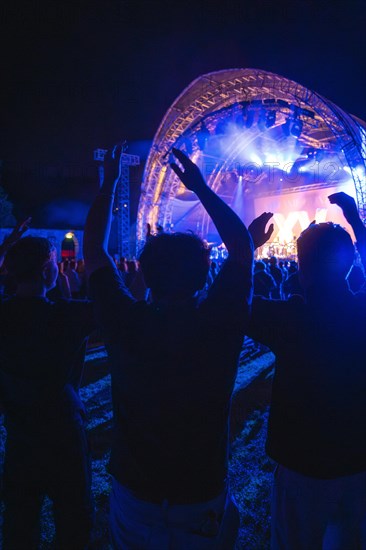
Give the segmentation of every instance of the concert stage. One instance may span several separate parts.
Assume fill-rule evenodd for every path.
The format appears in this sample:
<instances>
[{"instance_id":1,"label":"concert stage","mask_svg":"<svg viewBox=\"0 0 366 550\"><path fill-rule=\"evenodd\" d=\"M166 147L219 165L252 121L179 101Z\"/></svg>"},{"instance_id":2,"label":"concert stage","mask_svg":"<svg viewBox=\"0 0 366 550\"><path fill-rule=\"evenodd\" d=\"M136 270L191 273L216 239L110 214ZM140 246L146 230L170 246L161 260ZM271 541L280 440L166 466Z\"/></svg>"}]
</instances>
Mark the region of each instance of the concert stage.
<instances>
[{"instance_id":1,"label":"concert stage","mask_svg":"<svg viewBox=\"0 0 366 550\"><path fill-rule=\"evenodd\" d=\"M203 75L188 86L168 110L155 136L145 168L137 222L137 242L142 246L147 222L153 227L162 226L167 232L194 230L215 247L219 247L221 243L218 233L194 194L184 188L170 167L173 146L182 150L199 165L209 184L247 223L264 211L273 211L275 230L269 248L260 252L263 256L273 254L284 257L296 254L296 238L311 221L333 221L348 226L336 206L330 204L327 196L337 191L344 191L354 196L358 203L361 216L366 220L366 188L365 177L366 155L366 124L314 92L281 76L256 69L231 69Z\"/></svg>"}]
</instances>

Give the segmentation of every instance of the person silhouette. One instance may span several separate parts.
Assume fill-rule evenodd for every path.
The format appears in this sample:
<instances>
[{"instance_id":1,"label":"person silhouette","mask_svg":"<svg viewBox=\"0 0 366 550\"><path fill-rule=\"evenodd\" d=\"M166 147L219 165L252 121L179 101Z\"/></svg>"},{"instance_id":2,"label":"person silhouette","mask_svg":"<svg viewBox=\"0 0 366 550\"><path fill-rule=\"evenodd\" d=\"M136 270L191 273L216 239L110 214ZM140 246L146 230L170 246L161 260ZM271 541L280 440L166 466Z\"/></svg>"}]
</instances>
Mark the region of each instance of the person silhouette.
<instances>
[{"instance_id":1,"label":"person silhouette","mask_svg":"<svg viewBox=\"0 0 366 550\"><path fill-rule=\"evenodd\" d=\"M353 263L355 250L350 235L341 227L332 223L312 223L298 238L299 281L305 297L291 296L288 301L254 298L248 335L269 346L276 355L276 361L266 447L267 452L278 464L275 472L271 508L271 549L317 550L337 548L351 550L365 546L366 492L366 398L366 374L364 354L364 345L366 325L366 293L352 294L347 286L346 277ZM359 217L354 200L343 192L330 195L329 200L340 207L354 231L362 261L366 266L366 229ZM273 227L266 232L265 228L272 213L264 213L249 226L255 246L261 246L269 237Z\"/></svg>"},{"instance_id":2,"label":"person silhouette","mask_svg":"<svg viewBox=\"0 0 366 550\"><path fill-rule=\"evenodd\" d=\"M197 166L181 151L172 149L181 166L173 163L171 167L187 188L195 192L215 224L230 254L202 301L196 300L196 292L205 285L209 266L209 249L201 239L190 233L161 233L155 236L149 235L139 259L144 278L151 291L151 302L136 301L125 286L107 251L113 194L118 177L118 154L115 159L117 170L107 178L88 215L84 236L84 251L86 268L90 276L90 289L104 336L111 363L115 434L110 467L113 478L110 505L110 529L113 548L205 549L212 548L229 550L234 547L239 525L238 512L227 485L228 424L231 396L251 300L253 247L249 233L240 219L206 184ZM219 353L216 345L220 341Z\"/></svg>"},{"instance_id":3,"label":"person silhouette","mask_svg":"<svg viewBox=\"0 0 366 550\"><path fill-rule=\"evenodd\" d=\"M55 247L48 239L37 237L21 237L24 227L17 233L15 241L7 248L4 262L7 270L16 283L15 295L0 299L0 396L4 407L7 438L4 464L3 497L5 507L3 529L3 550L20 548L37 549L40 542L40 517L43 500L46 495L52 499L56 531L55 548L85 549L90 540L94 516L94 508L91 490L91 473L90 456L85 424L85 410L78 392L83 369L86 340L95 327L92 303L70 300L50 301L46 294L55 286L58 275Z\"/></svg>"}]
</instances>

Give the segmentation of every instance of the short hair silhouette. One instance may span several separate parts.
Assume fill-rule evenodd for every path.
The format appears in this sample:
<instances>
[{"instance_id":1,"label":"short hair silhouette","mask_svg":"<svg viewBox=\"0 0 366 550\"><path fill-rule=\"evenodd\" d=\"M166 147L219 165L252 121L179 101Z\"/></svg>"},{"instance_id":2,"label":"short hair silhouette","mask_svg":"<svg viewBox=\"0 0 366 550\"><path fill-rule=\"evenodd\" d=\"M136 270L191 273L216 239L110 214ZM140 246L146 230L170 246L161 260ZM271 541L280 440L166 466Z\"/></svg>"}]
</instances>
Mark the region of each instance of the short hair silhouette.
<instances>
[{"instance_id":1,"label":"short hair silhouette","mask_svg":"<svg viewBox=\"0 0 366 550\"><path fill-rule=\"evenodd\" d=\"M210 251L206 244L196 235L192 233L182 233L178 232L173 234L160 234L149 239L146 243L139 257L140 264L146 284L151 290L155 298L159 298L173 294L184 295L193 294L204 286L208 272Z\"/></svg>"},{"instance_id":2,"label":"short hair silhouette","mask_svg":"<svg viewBox=\"0 0 366 550\"><path fill-rule=\"evenodd\" d=\"M354 260L354 246L351 238L348 232L339 225L331 222L324 222L326 223L312 224L302 232L297 241L299 265L302 275L315 274L321 278L338 277L345 278L351 267Z\"/></svg>"},{"instance_id":3,"label":"short hair silhouette","mask_svg":"<svg viewBox=\"0 0 366 550\"><path fill-rule=\"evenodd\" d=\"M17 283L31 282L38 278L41 273L45 263L50 259L55 248L51 241L45 238L28 236L21 239L12 246L7 253L5 260L5 266L10 275L14 277Z\"/></svg>"},{"instance_id":4,"label":"short hair silhouette","mask_svg":"<svg viewBox=\"0 0 366 550\"><path fill-rule=\"evenodd\" d=\"M256 273L262 271L266 271L266 266L265 262L261 260L256 260L254 264L254 272Z\"/></svg>"}]
</instances>

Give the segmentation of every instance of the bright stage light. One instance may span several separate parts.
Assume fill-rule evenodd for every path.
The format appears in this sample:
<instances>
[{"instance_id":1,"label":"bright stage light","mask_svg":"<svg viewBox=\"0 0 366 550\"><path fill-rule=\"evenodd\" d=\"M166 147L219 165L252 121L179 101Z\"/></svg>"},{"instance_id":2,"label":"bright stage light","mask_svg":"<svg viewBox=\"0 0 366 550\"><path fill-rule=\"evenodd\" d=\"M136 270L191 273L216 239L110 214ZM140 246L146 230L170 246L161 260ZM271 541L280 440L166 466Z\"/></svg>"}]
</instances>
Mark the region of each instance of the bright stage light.
<instances>
[{"instance_id":1,"label":"bright stage light","mask_svg":"<svg viewBox=\"0 0 366 550\"><path fill-rule=\"evenodd\" d=\"M365 170L363 166L357 166L355 170L356 173L359 178L362 179L365 177Z\"/></svg>"},{"instance_id":2,"label":"bright stage light","mask_svg":"<svg viewBox=\"0 0 366 550\"><path fill-rule=\"evenodd\" d=\"M266 154L265 156L265 160L267 164L279 164L277 156L276 156L272 154Z\"/></svg>"},{"instance_id":3,"label":"bright stage light","mask_svg":"<svg viewBox=\"0 0 366 550\"><path fill-rule=\"evenodd\" d=\"M145 224L154 209L165 224L173 223L177 231L198 227L203 236L215 240L215 231L207 215L186 192L181 193L175 173L168 167L166 151L171 151L172 144L188 153L191 160L197 155L199 165L212 188L221 194L228 203L237 205L238 212L246 222L252 211L252 202L264 196L267 202L273 200L273 207L266 206L264 210L282 213L282 206L276 203L285 195L290 201L283 213L286 219L288 212L315 212L315 208L327 208L329 202L326 195L323 203L318 206L320 191L324 187L328 194L331 183L337 190L340 184L349 183L362 191L364 184L363 158L360 143L355 139L349 140L348 123L356 134L362 133L362 148L366 142L366 132L360 129L360 125L340 109L338 117L331 103L299 85L282 77L261 71L245 70L220 71L209 76L205 75L190 85L171 107L159 129L145 167L143 194L139 205L138 239L144 240ZM292 204L292 198L305 198L314 191L314 205ZM293 229L294 234L298 234L305 219L299 215ZM194 151L189 154L189 147L183 142L190 137ZM162 165L166 165L166 170L161 179ZM245 193L250 194L244 201Z\"/></svg>"},{"instance_id":4,"label":"bright stage light","mask_svg":"<svg viewBox=\"0 0 366 550\"><path fill-rule=\"evenodd\" d=\"M72 232L69 232L65 234L65 238L68 239L73 239L73 235L74 236Z\"/></svg>"},{"instance_id":5,"label":"bright stage light","mask_svg":"<svg viewBox=\"0 0 366 550\"><path fill-rule=\"evenodd\" d=\"M263 166L263 162L259 156L257 154L253 153L250 156L250 161L258 166Z\"/></svg>"}]
</instances>

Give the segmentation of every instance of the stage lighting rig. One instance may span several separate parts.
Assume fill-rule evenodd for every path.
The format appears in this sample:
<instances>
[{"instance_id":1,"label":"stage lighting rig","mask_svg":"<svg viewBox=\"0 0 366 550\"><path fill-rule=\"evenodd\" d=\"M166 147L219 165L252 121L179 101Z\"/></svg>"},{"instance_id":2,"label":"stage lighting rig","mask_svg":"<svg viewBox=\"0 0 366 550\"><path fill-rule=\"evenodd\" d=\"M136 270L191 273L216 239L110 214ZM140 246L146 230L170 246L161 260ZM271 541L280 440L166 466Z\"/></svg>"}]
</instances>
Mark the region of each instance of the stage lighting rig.
<instances>
[{"instance_id":1,"label":"stage lighting rig","mask_svg":"<svg viewBox=\"0 0 366 550\"><path fill-rule=\"evenodd\" d=\"M288 117L285 122L281 127L284 135L285 137L289 137L290 133L290 132L292 121L290 117Z\"/></svg>"},{"instance_id":2,"label":"stage lighting rig","mask_svg":"<svg viewBox=\"0 0 366 550\"><path fill-rule=\"evenodd\" d=\"M302 132L303 126L303 122L300 120L296 118L292 124L291 129L291 133L294 137L299 138Z\"/></svg>"},{"instance_id":3,"label":"stage lighting rig","mask_svg":"<svg viewBox=\"0 0 366 550\"><path fill-rule=\"evenodd\" d=\"M266 127L269 128L270 128L275 125L276 121L276 112L275 110L271 110L267 112L266 121Z\"/></svg>"},{"instance_id":4,"label":"stage lighting rig","mask_svg":"<svg viewBox=\"0 0 366 550\"><path fill-rule=\"evenodd\" d=\"M189 137L185 137L183 141L183 145L186 152L189 157L193 152L193 147L191 139Z\"/></svg>"},{"instance_id":5,"label":"stage lighting rig","mask_svg":"<svg viewBox=\"0 0 366 550\"><path fill-rule=\"evenodd\" d=\"M245 124L246 128L251 128L252 124L253 126L255 111L253 110L248 110L247 112Z\"/></svg>"},{"instance_id":6,"label":"stage lighting rig","mask_svg":"<svg viewBox=\"0 0 366 550\"><path fill-rule=\"evenodd\" d=\"M240 114L236 117L235 121L235 125L239 128L243 128L244 124L244 116L246 115Z\"/></svg>"},{"instance_id":7,"label":"stage lighting rig","mask_svg":"<svg viewBox=\"0 0 366 550\"><path fill-rule=\"evenodd\" d=\"M221 119L217 124L215 130L215 135L220 136L224 135L227 132L229 124L229 119L225 118L227 119Z\"/></svg>"}]
</instances>

